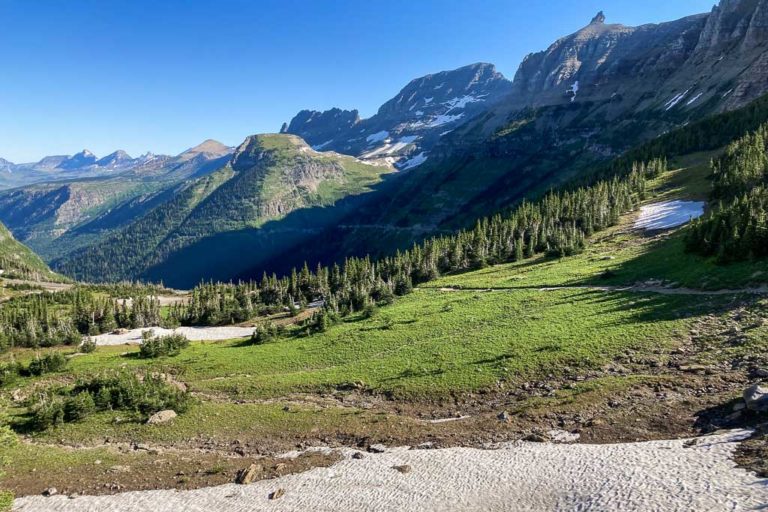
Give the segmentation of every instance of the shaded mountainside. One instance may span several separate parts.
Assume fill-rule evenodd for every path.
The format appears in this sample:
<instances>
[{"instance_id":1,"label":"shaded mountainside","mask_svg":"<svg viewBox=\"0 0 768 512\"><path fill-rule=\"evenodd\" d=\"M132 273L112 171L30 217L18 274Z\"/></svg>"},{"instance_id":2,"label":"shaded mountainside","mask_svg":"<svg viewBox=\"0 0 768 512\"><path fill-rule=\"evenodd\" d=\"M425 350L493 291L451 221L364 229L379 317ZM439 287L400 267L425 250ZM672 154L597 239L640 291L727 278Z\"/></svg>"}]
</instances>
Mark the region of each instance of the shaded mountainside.
<instances>
[{"instance_id":1,"label":"shaded mountainside","mask_svg":"<svg viewBox=\"0 0 768 512\"><path fill-rule=\"evenodd\" d=\"M262 256L273 255L333 222L347 208L330 206L345 198L365 193L388 172L388 168L368 165L348 156L314 151L297 136L283 135L255 135L246 139L236 150L230 162L213 174L182 184L168 199L131 224L100 241L53 262L55 266L68 275L91 280L111 280L133 278L163 280L168 284L181 287L193 285L201 279L227 279L246 269ZM281 221L295 210L313 208L331 211L330 215L317 214L299 223L285 222L281 224L279 236L273 232L271 223Z\"/></svg>"}]
</instances>

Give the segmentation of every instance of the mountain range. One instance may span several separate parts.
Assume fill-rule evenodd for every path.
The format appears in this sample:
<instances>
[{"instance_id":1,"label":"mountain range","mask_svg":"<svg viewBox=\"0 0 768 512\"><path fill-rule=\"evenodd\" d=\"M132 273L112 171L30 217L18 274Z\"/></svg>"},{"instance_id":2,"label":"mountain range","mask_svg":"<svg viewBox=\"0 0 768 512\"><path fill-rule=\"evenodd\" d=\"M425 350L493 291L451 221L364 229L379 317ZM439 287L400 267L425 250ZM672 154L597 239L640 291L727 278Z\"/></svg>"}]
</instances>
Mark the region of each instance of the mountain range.
<instances>
[{"instance_id":1,"label":"mountain range","mask_svg":"<svg viewBox=\"0 0 768 512\"><path fill-rule=\"evenodd\" d=\"M100 159L85 151L71 157L50 157L22 168L0 160L3 177L23 175L36 183L0 192L0 220L59 271L84 280L149 279L184 288L201 280L259 277L264 270L283 272L306 261L329 263L353 255L385 255L430 235L471 226L478 218L540 194L554 186L598 172L606 162L653 138L714 114L739 109L768 92L768 0L723 0L710 12L670 22L632 27L609 23L601 11L581 29L526 57L511 81L489 64L479 63L414 79L367 120L354 110L301 111L276 134L250 136L234 151L211 140L176 157L152 156L133 159L120 151Z\"/></svg>"}]
</instances>

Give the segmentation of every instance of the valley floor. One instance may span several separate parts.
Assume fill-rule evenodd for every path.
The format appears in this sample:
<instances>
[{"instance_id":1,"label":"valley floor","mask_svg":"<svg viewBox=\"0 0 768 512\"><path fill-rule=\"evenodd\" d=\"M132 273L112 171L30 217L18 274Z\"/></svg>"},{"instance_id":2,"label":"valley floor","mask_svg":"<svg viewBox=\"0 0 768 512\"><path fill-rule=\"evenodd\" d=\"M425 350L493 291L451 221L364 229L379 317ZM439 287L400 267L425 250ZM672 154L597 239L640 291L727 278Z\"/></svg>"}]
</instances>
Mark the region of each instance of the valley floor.
<instances>
[{"instance_id":1,"label":"valley floor","mask_svg":"<svg viewBox=\"0 0 768 512\"><path fill-rule=\"evenodd\" d=\"M239 340L194 343L177 357L150 361L137 358L135 345L101 346L94 353L72 357L65 373L24 380L1 393L19 430L27 419L24 398L51 384L67 384L93 372L115 368L146 368L169 374L190 388L199 402L168 424L149 425L124 412L104 412L42 432L25 432L23 442L9 453L13 463L1 484L16 492L18 510L156 510L160 501L170 510L339 509L398 510L405 504L432 509L511 509L549 510L577 508L643 510L739 510L768 501L767 482L735 466L733 458L738 432L686 442L674 439L758 426L762 418L740 411L742 390L768 367L768 262L720 266L683 252L680 231L637 231L635 212L614 228L598 234L583 254L561 260L535 259L438 279L368 316L353 316L323 332L308 336L290 329L285 337L256 347ZM698 199L681 195L682 184L703 178L695 170L672 172L655 200ZM261 467L254 485L233 487L236 472L254 463ZM352 452L373 450L379 442L387 446L428 446L437 450L392 449L353 460ZM740 464L759 469L761 446L754 457L739 457ZM326 448L286 459L278 454L317 446ZM32 351L16 350L9 355L23 362L33 357ZM63 497L33 497L54 486ZM286 495L268 505L268 495L281 487ZM553 444L564 436L584 444ZM477 450L505 442L499 450ZM77 494L113 496L65 498Z\"/></svg>"}]
</instances>

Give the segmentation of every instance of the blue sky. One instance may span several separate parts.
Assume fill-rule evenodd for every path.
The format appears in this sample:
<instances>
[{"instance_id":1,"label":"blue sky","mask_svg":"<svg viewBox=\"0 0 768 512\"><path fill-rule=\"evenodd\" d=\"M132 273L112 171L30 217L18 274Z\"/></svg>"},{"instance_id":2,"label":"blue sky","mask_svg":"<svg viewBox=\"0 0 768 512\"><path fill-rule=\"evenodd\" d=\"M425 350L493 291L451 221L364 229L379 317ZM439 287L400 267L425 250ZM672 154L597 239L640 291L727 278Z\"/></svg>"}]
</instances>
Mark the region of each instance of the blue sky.
<instances>
[{"instance_id":1,"label":"blue sky","mask_svg":"<svg viewBox=\"0 0 768 512\"><path fill-rule=\"evenodd\" d=\"M413 78L479 61L492 62L510 79L525 54L546 48L551 42L586 25L598 10L605 10L608 21L632 25L670 20L710 10L715 0L552 0L537 2L518 0L326 0L244 0L200 1L186 0L0 0L0 156L16 162L32 161L49 154L70 154L87 147L100 156L119 148L135 155L146 151L175 154L210 137L234 146L250 134L276 131L300 109L357 108L365 118Z\"/></svg>"}]
</instances>

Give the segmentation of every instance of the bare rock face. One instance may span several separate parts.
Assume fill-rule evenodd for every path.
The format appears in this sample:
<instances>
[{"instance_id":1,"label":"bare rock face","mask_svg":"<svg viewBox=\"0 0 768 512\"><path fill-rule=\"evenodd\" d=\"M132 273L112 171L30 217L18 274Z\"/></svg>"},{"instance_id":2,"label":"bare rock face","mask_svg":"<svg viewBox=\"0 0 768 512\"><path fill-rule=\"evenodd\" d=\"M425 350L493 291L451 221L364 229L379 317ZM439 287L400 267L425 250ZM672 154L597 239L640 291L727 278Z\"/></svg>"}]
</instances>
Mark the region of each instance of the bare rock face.
<instances>
[{"instance_id":1,"label":"bare rock face","mask_svg":"<svg viewBox=\"0 0 768 512\"><path fill-rule=\"evenodd\" d=\"M318 151L331 150L355 156L364 160L393 164L402 170L410 169L423 163L428 157L429 151L443 136L454 128L486 110L507 95L511 89L511 84L492 64L478 63L452 70L428 75L412 80L394 97L383 104L375 115L367 119L360 119L357 110L347 111L332 109L324 112L302 111L291 120L286 132L301 136Z\"/></svg>"},{"instance_id":2,"label":"bare rock face","mask_svg":"<svg viewBox=\"0 0 768 512\"><path fill-rule=\"evenodd\" d=\"M743 396L747 409L756 412L768 412L768 387L760 384L756 384L751 386L745 390Z\"/></svg>"},{"instance_id":3,"label":"bare rock face","mask_svg":"<svg viewBox=\"0 0 768 512\"><path fill-rule=\"evenodd\" d=\"M236 478L236 484L247 485L251 483L257 479L261 474L263 469L261 465L253 463L249 467L239 471Z\"/></svg>"},{"instance_id":4,"label":"bare rock face","mask_svg":"<svg viewBox=\"0 0 768 512\"><path fill-rule=\"evenodd\" d=\"M176 411L170 410L164 410L158 412L154 414L147 420L147 424L151 425L167 423L177 417Z\"/></svg>"}]
</instances>

